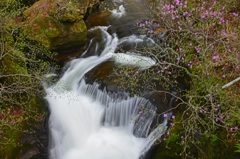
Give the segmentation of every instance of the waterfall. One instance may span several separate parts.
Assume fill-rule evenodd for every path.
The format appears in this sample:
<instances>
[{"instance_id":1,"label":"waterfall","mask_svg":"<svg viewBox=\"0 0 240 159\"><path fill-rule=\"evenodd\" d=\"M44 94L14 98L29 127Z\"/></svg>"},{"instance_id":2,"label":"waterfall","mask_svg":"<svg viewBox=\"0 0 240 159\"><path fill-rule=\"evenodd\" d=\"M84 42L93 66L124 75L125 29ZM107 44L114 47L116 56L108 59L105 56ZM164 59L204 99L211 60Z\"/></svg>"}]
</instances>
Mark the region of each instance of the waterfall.
<instances>
[{"instance_id":1,"label":"waterfall","mask_svg":"<svg viewBox=\"0 0 240 159\"><path fill-rule=\"evenodd\" d=\"M75 59L68 63L68 67L60 79L54 84L45 88L48 96L45 97L49 104L50 115L49 122L50 135L49 156L50 159L137 159L144 155L158 138L160 138L167 128L167 119L153 130L149 130L156 112L156 107L147 100L141 97L131 97L126 93L112 93L108 92L104 89L99 89L99 83L87 84L84 79L85 74L98 65L107 60L111 60L122 65L133 65L142 69L146 69L154 65L155 61L150 58L141 56L135 53L114 53L119 45L126 42L133 43L133 42L140 43L146 41L144 38L133 35L118 40L117 34L108 34L108 27L101 26L90 29L89 32L100 31L104 44L104 48L98 56L93 56ZM99 51L96 46L95 51ZM86 49L85 55L88 51Z\"/></svg>"}]
</instances>

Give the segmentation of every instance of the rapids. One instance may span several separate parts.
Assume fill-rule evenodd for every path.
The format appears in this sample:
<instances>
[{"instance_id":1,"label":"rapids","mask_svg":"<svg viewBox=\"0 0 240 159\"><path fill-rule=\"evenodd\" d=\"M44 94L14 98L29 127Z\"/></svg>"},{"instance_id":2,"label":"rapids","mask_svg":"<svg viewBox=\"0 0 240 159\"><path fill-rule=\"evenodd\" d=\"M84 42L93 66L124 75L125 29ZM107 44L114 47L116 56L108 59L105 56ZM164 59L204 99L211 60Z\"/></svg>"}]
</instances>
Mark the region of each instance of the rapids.
<instances>
[{"instance_id":1,"label":"rapids","mask_svg":"<svg viewBox=\"0 0 240 159\"><path fill-rule=\"evenodd\" d=\"M167 128L167 119L153 130L149 130L156 112L156 107L147 100L141 97L131 97L126 93L111 93L106 90L99 89L99 83L86 84L84 75L92 69L103 62L110 60L122 65L131 65L139 67L139 69L146 69L154 65L155 61L150 58L141 56L137 54L128 52L124 53L116 53L117 47L123 43L147 43L150 45L154 44L154 41L143 36L131 35L119 38L116 33L109 34L108 30L110 26L100 26L89 29L89 32L95 32L97 31L101 33L102 44L103 50L98 49L99 43L95 43L95 50L99 54L86 57L81 57L70 61L67 65L67 69L61 77L56 83L49 86L45 86L47 96L45 97L49 104L50 113L49 124L50 135L49 154L49 159L137 159L143 157L155 141L163 135ZM119 9L112 12L118 18L127 14L122 4ZM90 47L82 54L87 55Z\"/></svg>"}]
</instances>

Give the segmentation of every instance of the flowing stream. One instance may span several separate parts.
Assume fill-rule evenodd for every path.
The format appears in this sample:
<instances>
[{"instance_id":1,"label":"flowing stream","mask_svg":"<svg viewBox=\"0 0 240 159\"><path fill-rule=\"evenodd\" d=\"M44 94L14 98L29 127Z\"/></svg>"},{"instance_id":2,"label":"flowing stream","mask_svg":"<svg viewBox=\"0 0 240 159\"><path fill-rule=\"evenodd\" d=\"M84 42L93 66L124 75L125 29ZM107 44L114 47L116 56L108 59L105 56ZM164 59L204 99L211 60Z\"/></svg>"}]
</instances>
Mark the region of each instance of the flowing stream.
<instances>
[{"instance_id":1,"label":"flowing stream","mask_svg":"<svg viewBox=\"0 0 240 159\"><path fill-rule=\"evenodd\" d=\"M156 140L162 136L167 128L167 119L153 130L149 130L156 112L156 107L147 100L141 97L131 97L126 93L121 92L117 93L111 93L104 89L99 89L99 83L87 84L84 77L85 74L103 62L108 61L113 61L121 65L132 65L141 69L146 69L154 65L155 61L150 58L141 56L137 54L128 52L122 53L116 53L118 46L124 43L129 43L153 45L155 41L145 36L134 35L122 36L120 39L116 33L109 33L109 29L113 26L99 26L90 28L89 33L96 33L100 34L100 40L96 42L91 41L88 48L85 52L82 57L70 61L66 66L66 70L58 81L50 86L46 87L47 94L46 98L49 104L50 114L49 124L50 134L49 159L133 159L144 158L144 155ZM128 14L123 5L119 5L119 9L111 11L114 17L120 18ZM87 56L90 51L94 50L91 56Z\"/></svg>"}]
</instances>

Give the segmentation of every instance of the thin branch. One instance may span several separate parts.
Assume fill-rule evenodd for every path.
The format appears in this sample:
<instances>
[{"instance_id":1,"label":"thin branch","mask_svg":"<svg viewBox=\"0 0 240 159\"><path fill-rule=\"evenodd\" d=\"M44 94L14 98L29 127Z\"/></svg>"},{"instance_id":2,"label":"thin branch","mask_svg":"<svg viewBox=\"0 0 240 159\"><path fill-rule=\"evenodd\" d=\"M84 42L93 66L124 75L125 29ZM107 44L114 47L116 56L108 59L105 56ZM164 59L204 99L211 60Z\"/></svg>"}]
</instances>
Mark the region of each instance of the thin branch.
<instances>
[{"instance_id":1,"label":"thin branch","mask_svg":"<svg viewBox=\"0 0 240 159\"><path fill-rule=\"evenodd\" d=\"M240 81L240 77L237 78L232 81L228 83L223 86L222 85L222 89L224 89L230 86L239 81Z\"/></svg>"}]
</instances>

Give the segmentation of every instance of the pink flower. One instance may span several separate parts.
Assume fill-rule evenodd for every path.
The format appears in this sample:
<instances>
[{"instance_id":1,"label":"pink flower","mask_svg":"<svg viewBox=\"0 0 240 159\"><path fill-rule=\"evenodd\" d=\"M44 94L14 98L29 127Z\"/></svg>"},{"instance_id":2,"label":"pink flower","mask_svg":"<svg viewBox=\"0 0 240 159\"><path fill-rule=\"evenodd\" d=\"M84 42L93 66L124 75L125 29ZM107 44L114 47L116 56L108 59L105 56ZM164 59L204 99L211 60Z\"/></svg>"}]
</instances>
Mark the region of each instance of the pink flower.
<instances>
[{"instance_id":1,"label":"pink flower","mask_svg":"<svg viewBox=\"0 0 240 159\"><path fill-rule=\"evenodd\" d=\"M222 35L224 36L228 36L227 35L226 31L222 31Z\"/></svg>"},{"instance_id":2,"label":"pink flower","mask_svg":"<svg viewBox=\"0 0 240 159\"><path fill-rule=\"evenodd\" d=\"M210 14L209 13L207 10L205 13L206 16Z\"/></svg>"},{"instance_id":3,"label":"pink flower","mask_svg":"<svg viewBox=\"0 0 240 159\"><path fill-rule=\"evenodd\" d=\"M219 56L214 56L213 55L212 60L216 60L219 59Z\"/></svg>"},{"instance_id":4,"label":"pink flower","mask_svg":"<svg viewBox=\"0 0 240 159\"><path fill-rule=\"evenodd\" d=\"M175 0L175 2L178 6L180 2L180 0Z\"/></svg>"},{"instance_id":5,"label":"pink flower","mask_svg":"<svg viewBox=\"0 0 240 159\"><path fill-rule=\"evenodd\" d=\"M236 17L238 17L238 14L233 12L232 15Z\"/></svg>"},{"instance_id":6,"label":"pink flower","mask_svg":"<svg viewBox=\"0 0 240 159\"><path fill-rule=\"evenodd\" d=\"M164 114L163 117L165 118L169 115L166 114Z\"/></svg>"}]
</instances>

